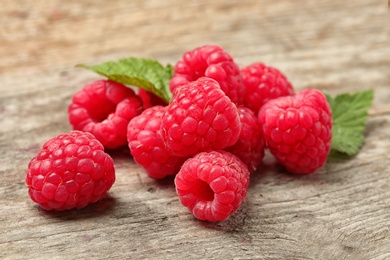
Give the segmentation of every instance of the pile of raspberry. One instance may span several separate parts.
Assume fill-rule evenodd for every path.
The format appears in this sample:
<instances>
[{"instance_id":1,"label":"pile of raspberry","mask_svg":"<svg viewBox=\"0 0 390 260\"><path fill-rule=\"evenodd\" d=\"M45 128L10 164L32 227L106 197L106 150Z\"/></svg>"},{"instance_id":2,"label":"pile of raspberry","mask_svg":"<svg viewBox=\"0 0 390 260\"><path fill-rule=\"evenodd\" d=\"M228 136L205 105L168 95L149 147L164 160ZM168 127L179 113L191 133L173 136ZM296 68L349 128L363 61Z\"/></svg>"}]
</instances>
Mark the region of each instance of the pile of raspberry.
<instances>
[{"instance_id":1,"label":"pile of raspberry","mask_svg":"<svg viewBox=\"0 0 390 260\"><path fill-rule=\"evenodd\" d=\"M74 130L69 134L61 135L48 141L38 155L30 162L26 180L31 198L45 209L63 210L73 208L80 208L98 200L110 189L115 179L112 158L102 149L113 149L128 146L135 162L142 167L151 178L160 179L173 176L179 200L198 220L221 221L226 219L238 209L246 196L251 174L259 173L266 148L288 172L296 174L311 174L324 165L330 150L332 122L330 107L323 93L315 89L306 89L295 93L292 85L279 70L259 62L240 68L229 54L218 45L205 45L184 53L181 60L176 63L169 85L172 97L168 104L154 95L140 88L137 93L133 89L112 80L98 80L87 85L74 95L68 110L69 120Z\"/></svg>"}]
</instances>

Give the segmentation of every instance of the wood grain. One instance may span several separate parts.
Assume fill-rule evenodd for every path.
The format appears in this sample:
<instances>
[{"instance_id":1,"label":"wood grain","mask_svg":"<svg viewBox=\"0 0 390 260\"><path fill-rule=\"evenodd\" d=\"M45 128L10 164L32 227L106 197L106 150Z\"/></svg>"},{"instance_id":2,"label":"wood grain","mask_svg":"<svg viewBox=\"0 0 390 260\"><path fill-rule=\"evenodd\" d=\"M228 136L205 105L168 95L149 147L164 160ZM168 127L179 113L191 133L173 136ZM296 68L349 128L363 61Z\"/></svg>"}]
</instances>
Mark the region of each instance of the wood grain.
<instances>
[{"instance_id":1,"label":"wood grain","mask_svg":"<svg viewBox=\"0 0 390 260\"><path fill-rule=\"evenodd\" d=\"M135 1L114 0L108 1L53 1L3 0L0 10L0 226L0 259L374 259L390 259L390 107L389 46L388 11L383 1L362 0L352 1L322 0L317 1L287 0L200 1L186 2L175 0L159 1L155 0ZM82 210L58 213L42 211L29 199L24 181L27 164L46 140L60 133L70 131L66 111L72 95L85 84L99 77L90 72L74 67L78 63L94 64L129 56L151 57L174 65L183 52L207 43L221 44L241 67L255 61L262 61L283 70L297 90L314 87L334 94L372 88L376 91L365 134L366 140L359 155L347 160L333 160L313 175L301 177L289 175L267 154L262 169L252 176L248 195L240 209L226 221L212 224L195 220L178 201L172 180L156 181L149 178L133 161L125 149L113 152L118 179L107 198Z\"/></svg>"}]
</instances>

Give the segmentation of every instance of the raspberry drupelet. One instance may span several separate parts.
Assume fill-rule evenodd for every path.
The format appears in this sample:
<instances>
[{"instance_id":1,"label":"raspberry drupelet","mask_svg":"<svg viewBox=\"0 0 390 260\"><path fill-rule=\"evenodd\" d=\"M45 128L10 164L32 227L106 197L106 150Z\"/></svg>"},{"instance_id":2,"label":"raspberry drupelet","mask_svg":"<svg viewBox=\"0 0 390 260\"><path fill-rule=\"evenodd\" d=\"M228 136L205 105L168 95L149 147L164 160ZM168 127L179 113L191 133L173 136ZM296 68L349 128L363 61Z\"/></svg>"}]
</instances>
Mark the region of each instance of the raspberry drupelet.
<instances>
[{"instance_id":1,"label":"raspberry drupelet","mask_svg":"<svg viewBox=\"0 0 390 260\"><path fill-rule=\"evenodd\" d=\"M175 178L176 191L182 204L190 210L197 219L211 221L221 221L226 219L234 213L240 206L246 196L249 183L249 178L250 174L245 164L237 157L230 153L225 151L220 150L218 151L202 152L187 160Z\"/></svg>"},{"instance_id":2,"label":"raspberry drupelet","mask_svg":"<svg viewBox=\"0 0 390 260\"><path fill-rule=\"evenodd\" d=\"M72 101L68 109L69 121L74 130L79 130L92 133L103 145L105 148L112 149L127 145L127 126L131 118L139 114L143 111L142 103L141 99L137 96L133 90L122 84L109 80L97 80L85 86L73 96Z\"/></svg>"},{"instance_id":3,"label":"raspberry drupelet","mask_svg":"<svg viewBox=\"0 0 390 260\"><path fill-rule=\"evenodd\" d=\"M238 66L230 55L219 46L215 45L205 45L184 53L181 60L176 63L174 67L174 74L169 84L171 92L173 93L182 86L201 77L208 77L217 81L224 92L235 104L242 104L245 90L243 85L239 67Z\"/></svg>"},{"instance_id":4,"label":"raspberry drupelet","mask_svg":"<svg viewBox=\"0 0 390 260\"><path fill-rule=\"evenodd\" d=\"M237 108L220 88L218 82L210 78L202 77L195 81L186 84L176 91L162 119L161 129L164 141L167 147L173 155L183 157L188 157L196 154L202 151L223 149L236 143L239 137L241 129L241 124Z\"/></svg>"},{"instance_id":5,"label":"raspberry drupelet","mask_svg":"<svg viewBox=\"0 0 390 260\"><path fill-rule=\"evenodd\" d=\"M174 156L170 154L165 145L162 137L160 131L162 117L166 111L166 107L160 106L154 106L145 110L139 115L130 120L127 132L128 145L131 153L136 163L142 166L150 177L158 179L162 179L169 175L175 175L179 170L185 158Z\"/></svg>"},{"instance_id":6,"label":"raspberry drupelet","mask_svg":"<svg viewBox=\"0 0 390 260\"><path fill-rule=\"evenodd\" d=\"M330 107L325 96L321 91L314 89L306 89L293 96L280 97L269 101L261 108L258 117L263 129L264 138L270 151L282 165L286 167L288 171L298 174L309 174L314 172L325 164L331 147L332 129L332 116Z\"/></svg>"},{"instance_id":7,"label":"raspberry drupelet","mask_svg":"<svg viewBox=\"0 0 390 260\"><path fill-rule=\"evenodd\" d=\"M75 208L82 208L103 198L114 183L115 181L115 173L114 164L112 158L104 152L104 148L100 142L91 134L79 131L73 131L68 134L61 134L47 141L37 155L29 162L26 174L26 182L30 198L46 210L55 210L60 211Z\"/></svg>"}]
</instances>

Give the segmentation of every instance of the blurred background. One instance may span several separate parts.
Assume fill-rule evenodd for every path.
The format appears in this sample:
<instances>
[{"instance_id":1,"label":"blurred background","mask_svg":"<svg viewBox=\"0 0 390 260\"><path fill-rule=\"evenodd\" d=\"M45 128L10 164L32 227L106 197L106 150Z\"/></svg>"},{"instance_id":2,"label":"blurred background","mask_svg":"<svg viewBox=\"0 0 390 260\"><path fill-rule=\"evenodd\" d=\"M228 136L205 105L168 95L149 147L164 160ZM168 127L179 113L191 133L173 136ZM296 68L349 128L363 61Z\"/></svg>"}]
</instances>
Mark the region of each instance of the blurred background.
<instances>
[{"instance_id":1,"label":"blurred background","mask_svg":"<svg viewBox=\"0 0 390 260\"><path fill-rule=\"evenodd\" d=\"M368 84L371 82L355 82L354 75L366 73L382 82L383 73L389 64L383 62L383 56L388 50L388 18L386 2L377 0L366 0L350 1L328 0L311 1L307 0L242 0L238 1L226 0L207 1L151 0L136 1L118 0L103 1L89 0L82 1L76 0L61 1L57 0L2 0L0 12L0 74L24 72L31 70L45 71L66 68L70 69L79 63L95 63L130 56L145 57L157 59L164 63L175 63L181 56L183 52L205 44L218 44L231 54L241 67L255 61L261 61L282 69L300 89L313 84L329 86L336 84L351 85L358 84ZM349 73L344 73L341 68L350 68ZM366 68L363 72L362 63Z\"/></svg>"}]
</instances>

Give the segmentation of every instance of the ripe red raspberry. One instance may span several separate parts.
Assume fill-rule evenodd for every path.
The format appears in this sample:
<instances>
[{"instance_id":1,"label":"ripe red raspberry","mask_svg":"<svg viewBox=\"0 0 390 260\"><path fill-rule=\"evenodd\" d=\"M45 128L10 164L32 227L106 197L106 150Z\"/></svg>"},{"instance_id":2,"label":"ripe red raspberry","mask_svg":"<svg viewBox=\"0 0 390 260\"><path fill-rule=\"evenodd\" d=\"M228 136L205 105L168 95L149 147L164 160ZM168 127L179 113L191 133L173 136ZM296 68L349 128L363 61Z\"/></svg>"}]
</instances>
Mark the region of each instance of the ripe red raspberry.
<instances>
[{"instance_id":1,"label":"ripe red raspberry","mask_svg":"<svg viewBox=\"0 0 390 260\"><path fill-rule=\"evenodd\" d=\"M281 72L275 68L267 66L261 63L254 63L242 69L241 72L243 79L243 83L246 89L244 100L244 105L252 110L257 115L258 111L264 103L265 103L269 100L282 96L293 95L294 91L292 86L285 76Z\"/></svg>"},{"instance_id":2,"label":"ripe red raspberry","mask_svg":"<svg viewBox=\"0 0 390 260\"><path fill-rule=\"evenodd\" d=\"M244 199L246 195L249 184L249 172L245 164L235 156L228 152L219 150L221 151L202 152L187 160L175 178L176 191L182 204L190 210L195 217L201 220L215 221L224 220L236 211Z\"/></svg>"},{"instance_id":3,"label":"ripe red raspberry","mask_svg":"<svg viewBox=\"0 0 390 260\"><path fill-rule=\"evenodd\" d=\"M112 158L104 152L104 148L100 142L91 134L79 131L73 131L68 134L61 134L47 141L37 155L29 162L26 177L26 183L28 187L28 193L32 200L37 203L43 208L47 210L55 210L60 211L75 208L82 208L89 204L97 201L103 198L115 181L115 173L114 164Z\"/></svg>"},{"instance_id":4,"label":"ripe red raspberry","mask_svg":"<svg viewBox=\"0 0 390 260\"><path fill-rule=\"evenodd\" d=\"M243 85L239 67L234 61L232 57L219 46L213 45L205 45L184 53L181 60L174 66L174 74L169 84L171 92L174 93L176 89L192 81L194 81L201 77L208 77L214 79L219 83L221 88L232 101L237 104L242 104L245 89Z\"/></svg>"},{"instance_id":5,"label":"ripe red raspberry","mask_svg":"<svg viewBox=\"0 0 390 260\"><path fill-rule=\"evenodd\" d=\"M330 108L325 96L321 91L313 89L306 89L293 96L280 97L269 101L260 109L258 117L262 126L266 144L272 153L280 163L286 167L289 172L300 174L308 174L312 173L322 166L326 161L330 148L332 135L331 131L332 127L332 117Z\"/></svg>"},{"instance_id":6,"label":"ripe red raspberry","mask_svg":"<svg viewBox=\"0 0 390 260\"><path fill-rule=\"evenodd\" d=\"M127 145L126 135L127 131L127 126L131 118L141 113L143 109L141 99L137 96L133 90L119 83L109 80L99 80L85 86L73 96L72 101L68 109L69 122L73 127L73 129L92 133L103 145L106 148L112 149Z\"/></svg>"},{"instance_id":7,"label":"ripe red raspberry","mask_svg":"<svg viewBox=\"0 0 390 260\"><path fill-rule=\"evenodd\" d=\"M195 81L188 83L175 92L173 97L162 120L162 132L163 138L168 148L174 156L188 157L196 154L202 151L222 149L232 145L237 141L241 130L241 124L237 108L224 93L220 88L218 83L212 79L203 77Z\"/></svg>"},{"instance_id":8,"label":"ripe red raspberry","mask_svg":"<svg viewBox=\"0 0 390 260\"><path fill-rule=\"evenodd\" d=\"M250 172L253 173L258 167L261 163L264 156L264 148L265 144L262 132L262 128L257 118L254 114L249 108L243 107L239 107L238 110L242 126L239 138L237 142L234 145L224 149L235 155L240 159L247 165Z\"/></svg>"},{"instance_id":9,"label":"ripe red raspberry","mask_svg":"<svg viewBox=\"0 0 390 260\"><path fill-rule=\"evenodd\" d=\"M164 178L168 175L173 175L178 172L185 158L178 157L170 155L163 141L160 131L162 117L166 110L166 107L160 106L154 106L143 111L140 115L133 118L129 123L127 132L128 144L131 153L136 163L142 166L150 177L158 179Z\"/></svg>"},{"instance_id":10,"label":"ripe red raspberry","mask_svg":"<svg viewBox=\"0 0 390 260\"><path fill-rule=\"evenodd\" d=\"M141 99L143 104L143 108L146 109L155 106L166 106L167 104L166 102L159 97L154 94L143 89L139 88L138 91L138 95Z\"/></svg>"}]
</instances>

